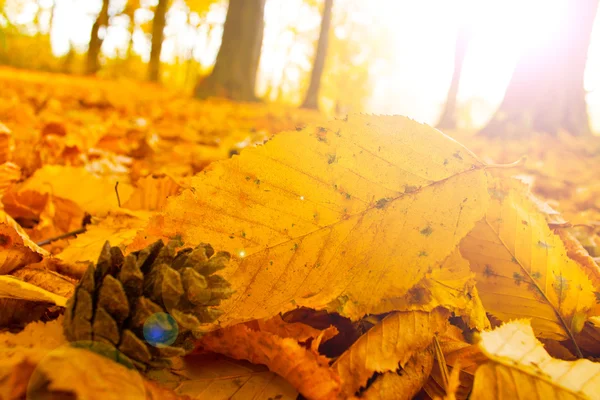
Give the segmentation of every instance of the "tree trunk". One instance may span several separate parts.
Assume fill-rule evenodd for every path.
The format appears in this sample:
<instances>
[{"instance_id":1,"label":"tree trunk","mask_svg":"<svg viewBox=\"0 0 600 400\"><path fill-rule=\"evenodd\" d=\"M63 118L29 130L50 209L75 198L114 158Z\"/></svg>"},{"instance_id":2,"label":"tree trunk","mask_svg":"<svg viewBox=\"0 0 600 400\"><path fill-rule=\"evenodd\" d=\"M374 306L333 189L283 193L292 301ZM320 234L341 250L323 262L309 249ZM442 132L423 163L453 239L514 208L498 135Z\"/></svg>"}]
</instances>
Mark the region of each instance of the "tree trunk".
<instances>
[{"instance_id":1,"label":"tree trunk","mask_svg":"<svg viewBox=\"0 0 600 400\"><path fill-rule=\"evenodd\" d=\"M547 37L541 45L527 50L517 64L501 105L481 134L492 137L502 135L515 136L534 131L555 134L562 129L574 135L585 135L590 134L584 87L584 73L593 24L599 0L579 0L567 2L565 15L552 34Z\"/></svg>"},{"instance_id":2,"label":"tree trunk","mask_svg":"<svg viewBox=\"0 0 600 400\"><path fill-rule=\"evenodd\" d=\"M470 29L467 24L461 24L458 31L456 40L454 64L454 70L443 113L442 114L436 127L440 129L455 129L457 126L457 112L456 108L457 96L465 57L470 37Z\"/></svg>"},{"instance_id":3,"label":"tree trunk","mask_svg":"<svg viewBox=\"0 0 600 400\"><path fill-rule=\"evenodd\" d=\"M301 107L311 109L318 109L318 98L321 81L328 47L330 24L331 26L333 0L325 0L321 26L314 63L311 75L309 87L304 101Z\"/></svg>"},{"instance_id":4,"label":"tree trunk","mask_svg":"<svg viewBox=\"0 0 600 400\"><path fill-rule=\"evenodd\" d=\"M96 73L100 69L99 57L103 39L99 37L99 31L102 26L108 26L108 14L109 0L103 0L101 10L96 19L92 27L90 37L89 46L87 54L87 58L86 73L91 75Z\"/></svg>"},{"instance_id":5,"label":"tree trunk","mask_svg":"<svg viewBox=\"0 0 600 400\"><path fill-rule=\"evenodd\" d=\"M260 58L264 27L264 10L265 0L230 0L224 28L221 46L212 73L205 79L199 82L195 89L195 96L199 98L214 96L226 97L238 101L256 101L255 90L256 76Z\"/></svg>"},{"instance_id":6,"label":"tree trunk","mask_svg":"<svg viewBox=\"0 0 600 400\"><path fill-rule=\"evenodd\" d=\"M154 13L152 32L151 54L149 64L149 81L159 81L160 63L160 58L164 35L164 30L166 23L166 14L168 6L168 0L159 0Z\"/></svg>"}]
</instances>

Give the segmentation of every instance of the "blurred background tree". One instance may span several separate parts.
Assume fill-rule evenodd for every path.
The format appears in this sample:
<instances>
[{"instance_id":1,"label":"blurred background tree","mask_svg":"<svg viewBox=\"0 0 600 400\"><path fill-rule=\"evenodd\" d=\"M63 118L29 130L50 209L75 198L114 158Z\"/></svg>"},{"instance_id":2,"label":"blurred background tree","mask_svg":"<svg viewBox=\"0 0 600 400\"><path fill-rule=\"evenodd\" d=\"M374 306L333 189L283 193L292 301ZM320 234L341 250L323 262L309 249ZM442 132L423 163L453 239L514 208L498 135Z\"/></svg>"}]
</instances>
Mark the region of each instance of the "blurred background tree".
<instances>
[{"instance_id":1,"label":"blurred background tree","mask_svg":"<svg viewBox=\"0 0 600 400\"><path fill-rule=\"evenodd\" d=\"M593 86L600 85L600 29L593 29L598 0L567 1L469 0L412 2L407 0L382 0L375 6L359 0L71 0L0 0L0 64L30 69L154 81L172 89L181 90L201 98L221 96L236 100L258 100L317 109L329 115L362 112L405 114L447 130L484 127L484 134L501 135L533 130L553 132L564 130L577 134L590 133L589 113L593 130L600 131L600 96Z\"/></svg>"},{"instance_id":2,"label":"blurred background tree","mask_svg":"<svg viewBox=\"0 0 600 400\"><path fill-rule=\"evenodd\" d=\"M302 108L317 109L318 107L318 99L320 86L327 53L332 16L333 0L325 0L324 5L320 31L314 59L313 66L310 78L310 82L306 96L302 104Z\"/></svg>"},{"instance_id":3,"label":"blurred background tree","mask_svg":"<svg viewBox=\"0 0 600 400\"><path fill-rule=\"evenodd\" d=\"M527 132L545 132L555 134L562 129L574 135L586 135L590 133L584 85L584 75L594 22L597 12L598 0L568 1L562 17L550 34L527 49L517 64L501 105L482 133L489 136L510 135L522 135Z\"/></svg>"},{"instance_id":4,"label":"blurred background tree","mask_svg":"<svg viewBox=\"0 0 600 400\"><path fill-rule=\"evenodd\" d=\"M223 29L222 41L213 70L207 78L200 81L195 90L196 97L203 98L217 95L240 101L252 101L256 100L255 88L256 78L261 52L264 27L264 14L265 0L229 0L227 15Z\"/></svg>"}]
</instances>

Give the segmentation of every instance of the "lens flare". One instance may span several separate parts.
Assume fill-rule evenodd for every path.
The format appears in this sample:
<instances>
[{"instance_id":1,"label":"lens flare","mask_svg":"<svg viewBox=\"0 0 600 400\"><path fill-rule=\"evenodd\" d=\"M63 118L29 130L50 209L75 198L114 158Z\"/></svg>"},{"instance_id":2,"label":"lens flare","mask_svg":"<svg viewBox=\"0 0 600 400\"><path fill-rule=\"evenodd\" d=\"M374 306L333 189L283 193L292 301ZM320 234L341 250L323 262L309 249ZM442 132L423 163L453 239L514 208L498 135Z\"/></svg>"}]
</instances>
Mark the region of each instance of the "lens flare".
<instances>
[{"instance_id":1,"label":"lens flare","mask_svg":"<svg viewBox=\"0 0 600 400\"><path fill-rule=\"evenodd\" d=\"M149 317L144 324L143 329L144 337L148 343L156 347L170 346L176 341L179 331L178 325L174 318L169 314L160 312L161 313L156 313Z\"/></svg>"}]
</instances>

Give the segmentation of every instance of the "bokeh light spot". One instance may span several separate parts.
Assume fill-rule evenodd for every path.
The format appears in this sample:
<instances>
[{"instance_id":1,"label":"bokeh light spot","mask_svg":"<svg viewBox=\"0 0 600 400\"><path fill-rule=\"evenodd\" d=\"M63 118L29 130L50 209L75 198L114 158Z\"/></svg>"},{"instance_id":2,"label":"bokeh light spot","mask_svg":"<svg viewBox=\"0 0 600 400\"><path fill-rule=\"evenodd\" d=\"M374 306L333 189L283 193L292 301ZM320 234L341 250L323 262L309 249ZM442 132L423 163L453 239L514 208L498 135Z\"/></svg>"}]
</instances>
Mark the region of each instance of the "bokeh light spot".
<instances>
[{"instance_id":1,"label":"bokeh light spot","mask_svg":"<svg viewBox=\"0 0 600 400\"><path fill-rule=\"evenodd\" d=\"M148 343L156 347L169 346L173 344L177 338L179 331L178 325L174 318L170 314L161 312L160 313L156 313L149 317L144 324L143 331L144 337Z\"/></svg>"}]
</instances>

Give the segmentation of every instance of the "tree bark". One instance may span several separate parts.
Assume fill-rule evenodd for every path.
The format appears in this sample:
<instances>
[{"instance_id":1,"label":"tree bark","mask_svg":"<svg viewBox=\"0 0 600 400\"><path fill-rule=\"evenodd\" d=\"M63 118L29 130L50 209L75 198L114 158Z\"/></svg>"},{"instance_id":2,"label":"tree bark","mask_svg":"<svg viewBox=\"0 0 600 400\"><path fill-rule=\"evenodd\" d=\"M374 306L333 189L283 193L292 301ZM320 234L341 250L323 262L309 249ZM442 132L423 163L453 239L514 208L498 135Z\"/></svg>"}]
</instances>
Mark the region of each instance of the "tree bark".
<instances>
[{"instance_id":1,"label":"tree bark","mask_svg":"<svg viewBox=\"0 0 600 400\"><path fill-rule=\"evenodd\" d=\"M329 36L329 32L331 24L332 14L333 0L325 0L323 13L320 31L315 58L311 75L309 87L305 98L301 107L311 109L318 109L318 98L321 80L325 63L328 46Z\"/></svg>"},{"instance_id":2,"label":"tree bark","mask_svg":"<svg viewBox=\"0 0 600 400\"><path fill-rule=\"evenodd\" d=\"M89 46L87 54L87 58L86 73L91 75L96 73L100 69L99 57L103 39L99 37L99 31L102 26L108 26L108 16L109 0L103 0L101 10L96 19L92 27L90 37Z\"/></svg>"},{"instance_id":3,"label":"tree bark","mask_svg":"<svg viewBox=\"0 0 600 400\"><path fill-rule=\"evenodd\" d=\"M456 107L457 97L464 61L470 38L470 29L467 24L461 24L458 31L456 40L454 64L454 70L443 113L442 114L436 127L440 129L455 129L457 126L457 112Z\"/></svg>"},{"instance_id":4,"label":"tree bark","mask_svg":"<svg viewBox=\"0 0 600 400\"><path fill-rule=\"evenodd\" d=\"M152 32L152 36L151 51L149 63L149 80L155 82L159 80L160 66L160 58L164 36L164 30L166 23L166 14L168 6L168 0L159 0L154 13Z\"/></svg>"},{"instance_id":5,"label":"tree bark","mask_svg":"<svg viewBox=\"0 0 600 400\"><path fill-rule=\"evenodd\" d=\"M598 6L598 0L579 0L567 2L565 14L559 26L546 38L542 44L526 51L517 64L501 105L481 134L491 137L498 136L517 136L534 131L555 134L563 129L573 135L587 135L591 133L589 123L585 98L584 75L593 24Z\"/></svg>"},{"instance_id":6,"label":"tree bark","mask_svg":"<svg viewBox=\"0 0 600 400\"><path fill-rule=\"evenodd\" d=\"M256 76L260 58L264 27L264 10L265 0L230 0L224 28L221 46L212 73L205 79L199 82L195 89L195 96L199 98L214 96L226 97L238 101L253 101L257 100L255 93Z\"/></svg>"}]
</instances>

